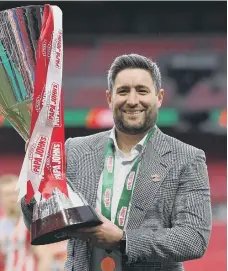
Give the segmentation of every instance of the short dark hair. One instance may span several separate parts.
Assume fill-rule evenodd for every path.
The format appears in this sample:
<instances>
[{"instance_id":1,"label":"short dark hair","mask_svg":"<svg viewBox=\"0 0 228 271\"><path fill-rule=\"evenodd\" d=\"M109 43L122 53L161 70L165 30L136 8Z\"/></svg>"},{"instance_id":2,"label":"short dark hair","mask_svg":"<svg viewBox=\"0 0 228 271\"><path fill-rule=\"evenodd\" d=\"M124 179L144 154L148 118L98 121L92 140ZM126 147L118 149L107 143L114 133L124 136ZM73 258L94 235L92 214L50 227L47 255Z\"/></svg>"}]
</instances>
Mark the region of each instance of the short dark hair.
<instances>
[{"instance_id":1,"label":"short dark hair","mask_svg":"<svg viewBox=\"0 0 228 271\"><path fill-rule=\"evenodd\" d=\"M149 72L150 73L155 86L156 92L158 92L161 87L161 74L159 68L155 62L154 62L150 59L144 56L137 54L125 54L115 58L108 72L108 88L111 93L112 93L113 87L117 74L121 71L125 69L132 68L136 68L143 69Z\"/></svg>"}]
</instances>

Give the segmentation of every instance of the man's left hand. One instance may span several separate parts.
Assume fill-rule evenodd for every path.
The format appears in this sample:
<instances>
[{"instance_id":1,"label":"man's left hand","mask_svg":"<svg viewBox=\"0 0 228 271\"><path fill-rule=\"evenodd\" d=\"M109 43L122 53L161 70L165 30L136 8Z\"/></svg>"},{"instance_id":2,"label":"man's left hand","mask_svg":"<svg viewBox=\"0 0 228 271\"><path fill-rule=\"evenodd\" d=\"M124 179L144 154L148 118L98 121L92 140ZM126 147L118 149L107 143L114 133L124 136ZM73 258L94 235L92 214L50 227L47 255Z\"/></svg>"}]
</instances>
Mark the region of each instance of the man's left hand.
<instances>
[{"instance_id":1,"label":"man's left hand","mask_svg":"<svg viewBox=\"0 0 228 271\"><path fill-rule=\"evenodd\" d=\"M123 231L101 214L97 211L100 219L103 223L100 225L95 227L85 228L68 232L70 238L78 238L82 240L89 240L91 244L91 245L104 249L116 249L118 246L121 239L123 235Z\"/></svg>"}]
</instances>

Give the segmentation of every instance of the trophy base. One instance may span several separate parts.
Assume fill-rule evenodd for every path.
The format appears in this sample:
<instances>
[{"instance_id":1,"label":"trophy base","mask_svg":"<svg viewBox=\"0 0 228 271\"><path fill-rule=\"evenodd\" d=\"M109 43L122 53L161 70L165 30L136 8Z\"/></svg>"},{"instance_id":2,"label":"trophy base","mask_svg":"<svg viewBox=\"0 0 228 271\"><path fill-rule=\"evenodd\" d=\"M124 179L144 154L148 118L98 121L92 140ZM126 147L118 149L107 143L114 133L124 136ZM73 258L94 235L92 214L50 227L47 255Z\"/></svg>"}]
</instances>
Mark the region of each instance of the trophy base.
<instances>
[{"instance_id":1,"label":"trophy base","mask_svg":"<svg viewBox=\"0 0 228 271\"><path fill-rule=\"evenodd\" d=\"M102 223L93 208L88 205L76 207L65 209L54 214L52 214L42 219L37 219L31 223L31 245L42 245L54 243L62 241L71 238L67 235L68 230L76 230L80 228L96 226L102 224Z\"/></svg>"}]
</instances>

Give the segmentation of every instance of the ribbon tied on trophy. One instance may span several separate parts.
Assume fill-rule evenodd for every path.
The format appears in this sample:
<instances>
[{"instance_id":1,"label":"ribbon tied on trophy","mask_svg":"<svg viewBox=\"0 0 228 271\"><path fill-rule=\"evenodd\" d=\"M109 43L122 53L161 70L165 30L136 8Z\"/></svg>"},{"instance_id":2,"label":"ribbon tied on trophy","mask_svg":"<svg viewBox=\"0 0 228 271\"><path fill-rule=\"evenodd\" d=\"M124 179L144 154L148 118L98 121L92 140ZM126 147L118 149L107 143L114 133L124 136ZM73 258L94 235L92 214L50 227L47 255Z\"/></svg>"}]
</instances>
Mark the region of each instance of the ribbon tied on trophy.
<instances>
[{"instance_id":1,"label":"ribbon tied on trophy","mask_svg":"<svg viewBox=\"0 0 228 271\"><path fill-rule=\"evenodd\" d=\"M44 7L43 21L37 49L37 59L35 73L35 77L33 101L33 108L30 132L31 136L24 161L19 179L18 186L20 190L20 198L26 195L27 204L34 195L38 203L40 199L40 194L47 199L52 195L53 190L57 188L68 197L65 175L64 133L64 128L61 124L63 121L62 82L63 49L62 26L62 12L58 7L46 5ZM27 173L27 186L24 182Z\"/></svg>"}]
</instances>

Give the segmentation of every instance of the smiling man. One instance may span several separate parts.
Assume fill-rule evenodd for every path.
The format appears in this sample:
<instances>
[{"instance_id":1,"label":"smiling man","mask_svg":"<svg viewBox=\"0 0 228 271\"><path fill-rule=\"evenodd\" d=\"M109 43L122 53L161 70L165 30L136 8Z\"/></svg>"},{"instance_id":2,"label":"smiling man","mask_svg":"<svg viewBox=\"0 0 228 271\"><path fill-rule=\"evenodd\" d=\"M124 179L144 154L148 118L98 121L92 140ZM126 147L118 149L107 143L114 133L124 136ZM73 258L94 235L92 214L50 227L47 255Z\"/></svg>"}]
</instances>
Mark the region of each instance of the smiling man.
<instances>
[{"instance_id":1,"label":"smiling man","mask_svg":"<svg viewBox=\"0 0 228 271\"><path fill-rule=\"evenodd\" d=\"M150 271L183 270L182 262L202 257L207 249L211 230L211 209L209 183L205 155L203 151L162 133L156 125L158 111L162 104L164 91L161 87L161 77L158 65L142 55L131 54L117 57L112 64L108 74L108 88L106 95L109 106L113 113L114 125L112 130L85 137L70 138L66 141L67 161L67 176L73 187L81 192L89 203L96 208L103 222L100 226L69 232L70 238L68 246L68 255L65 267L66 271ZM23 200L22 207L28 226L31 214Z\"/></svg>"},{"instance_id":2,"label":"smiling man","mask_svg":"<svg viewBox=\"0 0 228 271\"><path fill-rule=\"evenodd\" d=\"M113 111L113 115L115 124L119 131L125 134L130 135L142 135L155 125L157 118L158 109L161 105L164 93L163 89L157 89L153 82L152 76L147 70L136 68L126 68L118 73L116 76L114 90L111 81L110 82L110 92L109 89L106 93L107 99L110 107ZM160 84L160 77L156 78L158 84ZM112 80L111 75L110 73L110 80Z\"/></svg>"}]
</instances>

